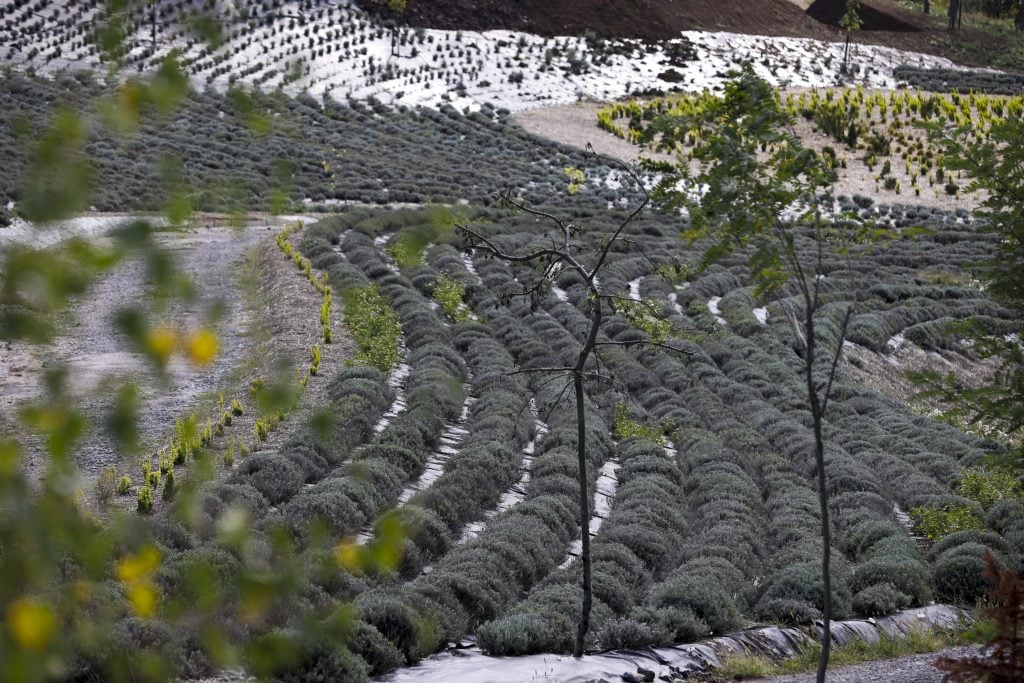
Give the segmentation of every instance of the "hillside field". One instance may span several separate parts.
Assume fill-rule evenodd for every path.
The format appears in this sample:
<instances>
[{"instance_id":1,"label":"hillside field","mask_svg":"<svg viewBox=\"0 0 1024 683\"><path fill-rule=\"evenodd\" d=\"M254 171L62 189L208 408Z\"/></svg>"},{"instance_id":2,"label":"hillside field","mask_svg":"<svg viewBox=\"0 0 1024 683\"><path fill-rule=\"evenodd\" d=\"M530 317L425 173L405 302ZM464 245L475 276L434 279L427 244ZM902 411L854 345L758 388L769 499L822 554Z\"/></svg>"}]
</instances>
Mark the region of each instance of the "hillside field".
<instances>
[{"instance_id":1,"label":"hillside field","mask_svg":"<svg viewBox=\"0 0 1024 683\"><path fill-rule=\"evenodd\" d=\"M712 674L738 654L791 658L813 646L824 610L822 519L808 383L829 397L822 428L831 546L831 616L836 647L935 629L950 643L986 597L985 556L1015 573L1024 568L1024 486L1008 462L1021 437L963 417L913 383L912 374L935 370L968 390L989 385L1005 369L976 334L1020 348L1021 310L978 274L978 265L1007 249L982 212L989 197L944 161L940 135L961 126L977 148L1024 115L1024 75L967 48L1013 26L1006 21L966 27L957 46L929 18L888 0L870 0L847 64L830 2L668 2L410 2L400 17L370 1L238 2L216 14L193 0L129 3L122 13L97 2L36 2L0 6L0 559L0 656L13 680L510 681L669 680ZM666 161L695 174L711 128L663 123L713 112L742 70L772 87L791 134L823 161L834 194L782 207L792 258L811 271L819 356L808 361L802 293L792 284L766 292L754 239L705 264L721 233L693 236L695 214L649 194L667 178ZM592 575L593 601L583 660L572 659L586 571ZM823 234L872 237L832 251ZM597 278L584 279L575 264L601 264ZM603 322L588 342L595 305ZM709 188L677 183L698 199ZM590 341L594 355L573 370Z\"/></svg>"}]
</instances>

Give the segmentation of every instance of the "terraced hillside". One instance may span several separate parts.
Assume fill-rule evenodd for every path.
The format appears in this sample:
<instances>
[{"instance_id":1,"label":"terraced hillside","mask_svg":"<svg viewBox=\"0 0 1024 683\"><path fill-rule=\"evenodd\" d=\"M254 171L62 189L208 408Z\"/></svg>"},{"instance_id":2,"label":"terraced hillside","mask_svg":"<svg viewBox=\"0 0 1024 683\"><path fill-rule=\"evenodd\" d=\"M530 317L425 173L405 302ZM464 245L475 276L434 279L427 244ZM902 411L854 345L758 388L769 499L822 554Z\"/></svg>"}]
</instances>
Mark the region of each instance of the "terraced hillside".
<instances>
[{"instance_id":1,"label":"terraced hillside","mask_svg":"<svg viewBox=\"0 0 1024 683\"><path fill-rule=\"evenodd\" d=\"M822 635L822 550L830 555L835 643L905 635L924 624L954 630L987 589L980 571L989 553L1005 568L1024 568L1024 487L1004 465L1019 437L965 423L938 401L917 397L906 372L937 368L968 388L990 382L998 364L967 332L979 329L1019 350L1021 313L996 299L974 267L1007 247L975 211L987 197L944 166L939 145L917 123L969 127L975 147L1022 114L1022 78L890 46L928 46L932 28L882 0L846 65L828 18L828 2L678 2L510 3L410 2L403 18L354 1L236 2L211 19L209 3L170 0L130 5L19 0L0 6L0 156L0 615L0 659L14 680L232 680L250 675L281 681L475 681L652 677L683 681L729 652L793 655ZM817 344L840 351L824 429L827 504L821 502L807 389L832 371L825 353L809 363L794 289L763 296L743 237L736 253L700 268L708 243L688 239L691 213L648 197L674 171L652 163L640 171L583 150L598 135L626 161L646 153L687 165L713 133L698 127L653 125L662 114L705 114L736 67L773 85L793 132L824 158L838 190L823 211L830 230L880 238L830 255L813 225L793 224L793 260L815 264ZM591 289L574 269L492 254L551 252L562 239L572 260L607 259ZM565 380L588 336L595 301L604 315L579 399ZM592 569L594 598L583 662L561 657L574 649L584 573ZM821 547L822 504L831 515L832 545ZM888 16L923 29L875 32ZM551 234L549 216L565 218L564 233ZM588 448L578 454L580 413Z\"/></svg>"},{"instance_id":2,"label":"terraced hillside","mask_svg":"<svg viewBox=\"0 0 1024 683\"><path fill-rule=\"evenodd\" d=\"M345 472L304 492L267 481L265 495L287 502L285 516L308 510L360 509L361 516L329 515L336 534L354 534L383 510L395 506L411 529L401 569L382 583L370 580L352 594L363 618L390 642L369 661L413 661L472 632L486 652L505 655L566 650L579 604L579 566L573 562L575 481L573 409L547 376L507 374L514 368L558 367L574 359L585 327L583 287L566 274L534 307L508 296L531 284L536 274L470 255L467 260L446 238L425 247L422 260L395 267L388 249L423 231L429 215L414 211L371 213L355 211L325 220L307 230L302 249L341 288L374 281L399 312L412 369L406 391L421 390L417 378L443 354L445 371L432 379L435 402L406 406L378 438L352 451L351 458L372 471L373 506L348 491ZM756 306L747 272L737 261L689 282L667 282L637 253L616 253L601 284L622 294L662 302L686 343L687 355L636 346L602 351L600 362L615 382L593 385L589 403L591 483L594 487L595 647L606 648L685 640L736 629L757 620L780 622L813 618L822 598L815 570L817 516L799 366L782 301ZM961 598L970 580L958 558L976 556L986 544L1012 556L1020 552L1019 520L993 508L988 531L958 534L924 553L902 524L905 510L965 501L953 492L960 468L974 466L995 446L923 416L852 379L865 356L877 356L898 367L901 349L915 345L942 362L956 362L963 350L941 332L945 321L981 315L993 326L1014 329L1018 323L966 281L956 285L962 265L983 256L988 248L964 217L884 208L898 227L923 221L934 235L878 254L851 273L840 261L826 266L827 297L838 306L863 281L877 282L854 318L848 361L828 425L830 489L837 530L835 599L839 616L864 616L901 606ZM446 421L456 420L466 404L466 435L444 462L442 474L407 497L401 489L420 477ZM672 219L651 215L637 225L638 238L655 263L685 256ZM507 249L539 244L535 223L490 211L474 214ZM441 278L457 281L476 320L452 320L431 299ZM614 226L614 215L576 209L587 243L597 243ZM387 435L412 419L430 427L428 448L412 447ZM609 341L645 338L625 317L613 317L606 326ZM407 640L421 617L435 625L429 642ZM648 425L647 438L628 437L634 424Z\"/></svg>"}]
</instances>

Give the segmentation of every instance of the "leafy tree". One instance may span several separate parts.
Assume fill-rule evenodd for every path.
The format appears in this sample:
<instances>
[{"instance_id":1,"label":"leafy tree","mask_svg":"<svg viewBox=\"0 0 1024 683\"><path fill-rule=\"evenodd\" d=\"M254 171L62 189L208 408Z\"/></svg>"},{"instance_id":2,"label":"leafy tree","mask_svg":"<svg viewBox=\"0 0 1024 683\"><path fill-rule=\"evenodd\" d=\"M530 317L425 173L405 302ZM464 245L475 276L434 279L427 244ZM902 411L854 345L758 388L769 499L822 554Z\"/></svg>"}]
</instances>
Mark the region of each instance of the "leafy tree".
<instances>
[{"instance_id":1,"label":"leafy tree","mask_svg":"<svg viewBox=\"0 0 1024 683\"><path fill-rule=\"evenodd\" d=\"M704 268L737 251L746 251L760 299L792 293L799 304L786 309L802 364L808 408L812 416L822 537L823 627L817 680L823 682L830 654L832 602L830 563L831 537L825 465L824 422L848 324L854 310L854 302L825 304L820 289L821 278L826 275L826 252L849 260L856 243L873 235L857 227L834 225L823 219L822 207L832 208L831 188L835 177L823 158L804 146L792 131L793 122L773 88L747 66L726 85L723 96L695 113L682 116L662 115L643 134L648 141L669 130L702 130L702 143L692 152L700 170L694 174L685 158L676 164L649 161L646 165L665 174L653 195L672 209L686 209L691 223L684 235L689 241L707 241L700 266ZM822 348L822 339L828 338L833 348Z\"/></svg>"},{"instance_id":2,"label":"leafy tree","mask_svg":"<svg viewBox=\"0 0 1024 683\"><path fill-rule=\"evenodd\" d=\"M980 229L995 235L995 252L991 258L975 267L975 274L995 300L1024 316L1024 120L1012 118L993 125L986 141L978 142L969 125L949 130L931 127L931 138L942 146L944 168L962 173L968 180L967 191L982 191L984 198L976 214L984 221ZM974 341L973 349L980 357L998 359L999 366L991 381L980 387L964 387L952 373L944 376L934 371L912 374L912 378L926 387L922 395L938 398L948 406L950 417L1001 435L1013 446L1009 463L1020 474L1024 474L1024 444L1020 441L1024 435L1024 351L1019 334L1003 336L989 334L981 325L967 323L958 329Z\"/></svg>"}]
</instances>

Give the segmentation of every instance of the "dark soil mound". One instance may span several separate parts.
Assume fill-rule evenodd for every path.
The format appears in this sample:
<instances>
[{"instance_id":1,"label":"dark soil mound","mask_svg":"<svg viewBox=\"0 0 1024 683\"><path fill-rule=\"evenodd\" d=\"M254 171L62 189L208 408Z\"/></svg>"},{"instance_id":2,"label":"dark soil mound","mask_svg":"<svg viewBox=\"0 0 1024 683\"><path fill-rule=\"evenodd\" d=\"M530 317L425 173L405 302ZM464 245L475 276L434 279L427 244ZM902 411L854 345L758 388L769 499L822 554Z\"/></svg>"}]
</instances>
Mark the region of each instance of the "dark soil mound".
<instances>
[{"instance_id":1,"label":"dark soil mound","mask_svg":"<svg viewBox=\"0 0 1024 683\"><path fill-rule=\"evenodd\" d=\"M512 29L550 36L563 35L582 35L590 32L603 37L636 38L660 40L678 37L682 30L703 30L826 38L832 34L829 30L811 19L789 0L733 0L729 2L709 2L705 0L409 0L402 21L415 26L455 30ZM371 10L380 6L373 0L357 0L360 5Z\"/></svg>"},{"instance_id":2,"label":"dark soil mound","mask_svg":"<svg viewBox=\"0 0 1024 683\"><path fill-rule=\"evenodd\" d=\"M924 30L909 17L895 7L879 7L874 3L862 1L858 12L861 20L861 30L870 31L915 32ZM829 25L838 27L845 12L846 0L817 0L807 9L807 14L818 21Z\"/></svg>"},{"instance_id":3,"label":"dark soil mound","mask_svg":"<svg viewBox=\"0 0 1024 683\"><path fill-rule=\"evenodd\" d=\"M837 25L845 9L844 0L817 0L807 12L790 0L577 0L408 0L407 9L398 21L416 27L456 30L518 30L547 36L592 34L607 38L635 38L656 41L678 37L682 30L723 31L756 35L785 36L841 42L845 37ZM945 17L934 14L929 16L904 9L891 0L861 0L862 27L853 38L855 43L873 44L943 56L967 65L991 67L999 35L983 27L966 27L955 36L945 31ZM355 0L359 5L371 11L380 11L385 0ZM1003 59L999 64L1004 68L1020 69Z\"/></svg>"}]
</instances>

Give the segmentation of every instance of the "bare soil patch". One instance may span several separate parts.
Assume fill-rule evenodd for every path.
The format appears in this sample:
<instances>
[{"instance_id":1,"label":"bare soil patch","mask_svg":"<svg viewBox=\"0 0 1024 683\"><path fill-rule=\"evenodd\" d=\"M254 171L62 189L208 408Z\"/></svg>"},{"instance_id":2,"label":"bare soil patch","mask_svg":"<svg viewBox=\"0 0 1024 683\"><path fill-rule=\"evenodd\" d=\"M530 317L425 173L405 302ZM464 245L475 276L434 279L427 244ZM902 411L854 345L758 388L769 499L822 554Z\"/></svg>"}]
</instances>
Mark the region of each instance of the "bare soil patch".
<instances>
[{"instance_id":1,"label":"bare soil patch","mask_svg":"<svg viewBox=\"0 0 1024 683\"><path fill-rule=\"evenodd\" d=\"M592 34L609 38L637 38L654 41L676 38L685 30L723 31L756 35L800 37L839 42L846 36L832 19L831 3L843 4L841 0L813 3L800 0L730 0L726 2L708 2L704 0L410 0L400 20L415 27L455 30L482 30L503 29L525 31L548 36ZM998 48L999 32L982 25L966 25L956 35L946 32L945 17L908 11L890 0L862 0L864 23L853 41L942 56L970 66L990 66ZM357 4L370 11L380 11L381 0L356 0ZM821 20L814 18L815 4L819 5Z\"/></svg>"},{"instance_id":2,"label":"bare soil patch","mask_svg":"<svg viewBox=\"0 0 1024 683\"><path fill-rule=\"evenodd\" d=\"M210 304L217 301L223 313L213 325L221 345L214 363L200 368L176 357L168 366L165 378L160 379L147 359L134 351L113 322L118 310L133 304L151 308L144 264L134 260L126 261L94 285L86 295L72 302L60 317L59 336L47 345L8 344L0 355L0 434L20 429L16 422L19 406L44 397L44 374L48 369L67 367L67 384L76 406L92 425L73 455L84 476L90 480L109 464L137 479L137 463L120 454L102 426L115 398L110 388L127 379L139 387L138 427L143 445L153 449L172 433L175 420L195 410L204 421L221 391L227 400L243 394L253 374L266 373L271 365L286 365L307 372L309 347L318 341L320 296L295 265L279 252L272 236L285 225L283 220L251 222L242 229L214 224L223 222L208 217L186 231L161 233L157 240L173 254L176 263L192 280L199 296L195 302L173 304L156 316L186 330L210 323L206 318ZM324 381L353 349L336 306L333 344L325 347L320 376L309 381L303 404L313 405L321 399ZM36 478L46 470L45 445L32 435L18 434L26 447L25 467ZM254 410L235 420L233 431L251 437ZM254 292L246 292L242 278L247 267L257 279Z\"/></svg>"}]
</instances>

